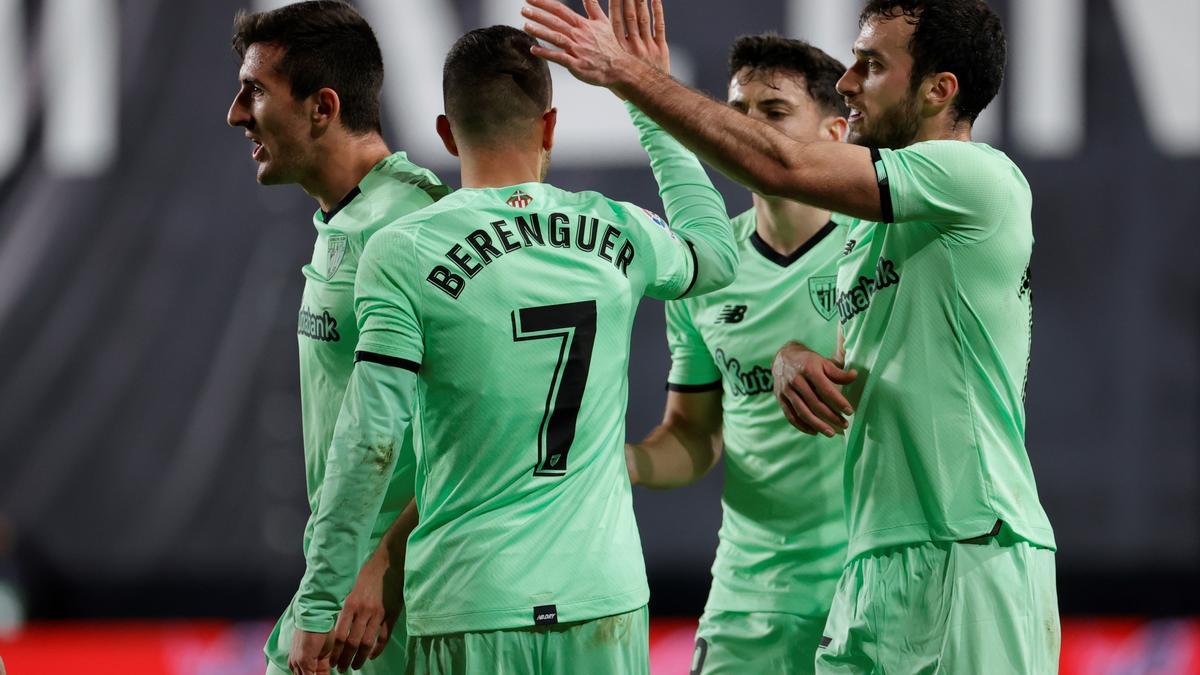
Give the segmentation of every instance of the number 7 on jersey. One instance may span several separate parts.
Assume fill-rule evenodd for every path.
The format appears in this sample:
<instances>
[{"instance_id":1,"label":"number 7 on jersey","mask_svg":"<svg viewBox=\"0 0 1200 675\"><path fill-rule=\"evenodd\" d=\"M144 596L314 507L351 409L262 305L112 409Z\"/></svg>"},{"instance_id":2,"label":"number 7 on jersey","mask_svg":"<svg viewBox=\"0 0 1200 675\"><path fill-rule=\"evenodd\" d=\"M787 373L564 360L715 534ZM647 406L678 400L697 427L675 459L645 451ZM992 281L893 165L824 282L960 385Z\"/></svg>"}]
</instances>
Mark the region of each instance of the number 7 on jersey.
<instances>
[{"instance_id":1,"label":"number 7 on jersey","mask_svg":"<svg viewBox=\"0 0 1200 675\"><path fill-rule=\"evenodd\" d=\"M512 312L513 342L558 339L559 353L551 378L544 411L538 434L538 456L534 471L534 476L562 476L566 474L568 454L575 437L577 420L589 372L597 325L597 309L595 300L519 309Z\"/></svg>"}]
</instances>

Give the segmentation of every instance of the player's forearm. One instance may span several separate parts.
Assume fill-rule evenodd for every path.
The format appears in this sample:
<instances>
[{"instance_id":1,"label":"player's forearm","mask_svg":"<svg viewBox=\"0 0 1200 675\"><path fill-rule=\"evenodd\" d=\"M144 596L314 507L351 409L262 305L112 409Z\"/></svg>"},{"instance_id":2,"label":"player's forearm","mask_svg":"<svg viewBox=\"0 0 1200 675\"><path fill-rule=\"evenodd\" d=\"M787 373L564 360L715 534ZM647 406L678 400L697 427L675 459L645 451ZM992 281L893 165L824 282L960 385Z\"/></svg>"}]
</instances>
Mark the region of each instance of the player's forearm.
<instances>
[{"instance_id":1,"label":"player's forearm","mask_svg":"<svg viewBox=\"0 0 1200 675\"><path fill-rule=\"evenodd\" d=\"M841 213L876 220L881 217L878 190L874 183L848 171L851 166L866 172L870 167L867 149L830 142L807 143L792 139L763 122L755 120L680 83L665 73L637 59L629 58L618 71L620 79L613 87L614 91L648 115L680 142L722 173L759 194L789 198Z\"/></svg>"},{"instance_id":2,"label":"player's forearm","mask_svg":"<svg viewBox=\"0 0 1200 675\"><path fill-rule=\"evenodd\" d=\"M738 262L737 244L723 198L713 185L696 156L685 148L642 112L628 104L628 109L639 134L640 141L650 158L651 168L659 187L667 218L673 230L684 236L691 245L696 257L696 277L691 292L697 294L721 288L732 282Z\"/></svg>"},{"instance_id":3,"label":"player's forearm","mask_svg":"<svg viewBox=\"0 0 1200 675\"><path fill-rule=\"evenodd\" d=\"M655 489L667 489L685 486L701 478L715 465L721 454L722 444L720 432L692 428L688 424L669 420L652 430L640 443L626 445L627 460L631 465L630 472L636 484Z\"/></svg>"},{"instance_id":4,"label":"player's forearm","mask_svg":"<svg viewBox=\"0 0 1200 675\"><path fill-rule=\"evenodd\" d=\"M326 632L332 629L343 598L350 592L361 565L368 555L370 531L382 505L404 435L411 418L411 403L415 374L409 371L373 363L361 362L355 368L341 410L329 454L317 512L314 516L313 535L307 554L307 566L296 601L296 625L305 631Z\"/></svg>"}]
</instances>

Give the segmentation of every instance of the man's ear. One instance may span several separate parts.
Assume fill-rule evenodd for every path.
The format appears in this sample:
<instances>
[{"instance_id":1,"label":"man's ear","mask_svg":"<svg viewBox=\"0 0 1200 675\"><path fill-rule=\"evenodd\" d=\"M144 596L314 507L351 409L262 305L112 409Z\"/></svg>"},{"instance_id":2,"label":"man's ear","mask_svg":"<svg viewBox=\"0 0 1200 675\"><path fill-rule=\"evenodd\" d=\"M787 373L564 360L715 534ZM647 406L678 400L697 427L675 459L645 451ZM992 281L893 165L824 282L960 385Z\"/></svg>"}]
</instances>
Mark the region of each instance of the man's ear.
<instances>
[{"instance_id":1,"label":"man's ear","mask_svg":"<svg viewBox=\"0 0 1200 675\"><path fill-rule=\"evenodd\" d=\"M819 136L824 140L839 142L843 142L846 138L848 131L848 121L842 116L832 115L823 119L820 125Z\"/></svg>"},{"instance_id":2,"label":"man's ear","mask_svg":"<svg viewBox=\"0 0 1200 675\"><path fill-rule=\"evenodd\" d=\"M952 104L959 92L957 77L951 72L940 72L928 76L923 86L924 93L923 100L928 116L935 116Z\"/></svg>"},{"instance_id":3,"label":"man's ear","mask_svg":"<svg viewBox=\"0 0 1200 675\"><path fill-rule=\"evenodd\" d=\"M323 131L329 128L340 115L340 99L338 95L333 89L327 87L320 89L312 95L313 103L310 115L310 121L314 127Z\"/></svg>"},{"instance_id":4,"label":"man's ear","mask_svg":"<svg viewBox=\"0 0 1200 675\"><path fill-rule=\"evenodd\" d=\"M542 146L544 151L551 151L554 144L554 136L557 120L557 108L552 108L543 115L543 131Z\"/></svg>"},{"instance_id":5,"label":"man's ear","mask_svg":"<svg viewBox=\"0 0 1200 675\"><path fill-rule=\"evenodd\" d=\"M459 151L448 118L443 114L437 116L436 125L436 130L449 154L455 157L459 157Z\"/></svg>"}]
</instances>

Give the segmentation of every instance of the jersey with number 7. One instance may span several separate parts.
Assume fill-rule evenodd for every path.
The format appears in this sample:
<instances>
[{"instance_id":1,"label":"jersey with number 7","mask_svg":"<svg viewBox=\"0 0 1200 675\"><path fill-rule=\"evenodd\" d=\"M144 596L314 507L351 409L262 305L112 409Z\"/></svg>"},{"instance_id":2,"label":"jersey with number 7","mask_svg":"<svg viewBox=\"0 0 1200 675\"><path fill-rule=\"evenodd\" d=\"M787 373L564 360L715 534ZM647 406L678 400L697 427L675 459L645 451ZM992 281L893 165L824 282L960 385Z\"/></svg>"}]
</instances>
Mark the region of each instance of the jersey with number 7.
<instances>
[{"instance_id":1,"label":"jersey with number 7","mask_svg":"<svg viewBox=\"0 0 1200 675\"><path fill-rule=\"evenodd\" d=\"M359 358L418 370L414 440L417 456L416 492L421 520L408 545L405 592L410 632L420 636L588 620L634 610L647 602L648 592L623 453L630 331L641 296L673 299L714 286L688 237L717 233L733 243L727 219L721 212L706 232L671 231L659 216L593 192L570 193L539 182L496 189L466 189L379 232L367 248L358 278ZM735 253L719 276L729 283Z\"/></svg>"}]
</instances>

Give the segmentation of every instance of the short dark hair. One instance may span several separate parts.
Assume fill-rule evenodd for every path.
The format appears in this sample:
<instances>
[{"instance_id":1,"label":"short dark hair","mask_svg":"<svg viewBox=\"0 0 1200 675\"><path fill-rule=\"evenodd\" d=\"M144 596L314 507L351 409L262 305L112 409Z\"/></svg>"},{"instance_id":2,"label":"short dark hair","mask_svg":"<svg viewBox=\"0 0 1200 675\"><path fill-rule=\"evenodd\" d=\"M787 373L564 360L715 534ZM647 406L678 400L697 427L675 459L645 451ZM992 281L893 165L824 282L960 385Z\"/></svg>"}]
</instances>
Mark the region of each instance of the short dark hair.
<instances>
[{"instance_id":1,"label":"short dark hair","mask_svg":"<svg viewBox=\"0 0 1200 675\"><path fill-rule=\"evenodd\" d=\"M508 26L498 25L473 30L460 37L449 50L443 68L443 93L446 116L453 122L457 132L479 141L494 141L515 125L538 118L551 106L552 82L547 62L530 54L530 49L537 42L524 32Z\"/></svg>"},{"instance_id":2,"label":"short dark hair","mask_svg":"<svg viewBox=\"0 0 1200 675\"><path fill-rule=\"evenodd\" d=\"M363 17L350 5L339 0L310 0L289 5L275 10L253 13L239 12L234 20L233 49L242 59L252 43L278 44L284 51L278 70L290 81L292 95L300 100L327 86L337 92L341 105L341 122L346 129L354 133L381 132L379 97L384 75L381 51L374 33Z\"/></svg>"},{"instance_id":3,"label":"short dark hair","mask_svg":"<svg viewBox=\"0 0 1200 675\"><path fill-rule=\"evenodd\" d=\"M1002 23L994 11L982 0L871 0L860 15L860 26L875 17L893 18L902 17L916 27L908 47L913 58L912 84L914 88L928 75L939 72L952 72L958 80L959 92L953 104L960 118L972 123L998 93L1003 80L1007 55L1007 43Z\"/></svg>"},{"instance_id":4,"label":"short dark hair","mask_svg":"<svg viewBox=\"0 0 1200 675\"><path fill-rule=\"evenodd\" d=\"M803 77L807 95L829 113L843 116L849 113L843 98L836 90L836 84L845 72L845 66L826 52L803 41L785 38L775 33L764 33L739 37L732 46L729 58L730 77L735 77L743 68L748 68L753 72L787 72Z\"/></svg>"}]
</instances>

